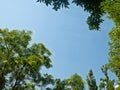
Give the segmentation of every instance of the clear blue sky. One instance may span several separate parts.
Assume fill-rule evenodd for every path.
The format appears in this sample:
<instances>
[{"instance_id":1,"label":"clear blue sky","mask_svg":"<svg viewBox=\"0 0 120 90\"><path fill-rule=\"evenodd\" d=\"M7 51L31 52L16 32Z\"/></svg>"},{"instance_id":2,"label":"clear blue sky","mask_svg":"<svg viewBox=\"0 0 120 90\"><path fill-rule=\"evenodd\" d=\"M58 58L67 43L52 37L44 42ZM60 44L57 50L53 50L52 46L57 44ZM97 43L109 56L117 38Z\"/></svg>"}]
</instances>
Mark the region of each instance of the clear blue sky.
<instances>
[{"instance_id":1,"label":"clear blue sky","mask_svg":"<svg viewBox=\"0 0 120 90\"><path fill-rule=\"evenodd\" d=\"M49 48L53 55L51 57L53 61L53 66L54 67L49 70L43 70L43 72L47 72L51 73L54 77L58 78L62 78L62 79L70 77L72 74L77 73L79 74L85 79L89 69L93 69L94 74L98 80L101 76L102 76L102 74L100 70L100 66L106 63L108 58L108 50L109 48L108 43L109 39L108 34L109 31L112 27L113 26L111 21L105 20L105 21L101 26L101 31L90 31L86 23L86 19L89 14L83 11L84 10L80 7L79 7L72 5L71 4L70 9L62 9L57 12L50 8L52 7L47 7L43 4L36 3L36 0L1 0L0 3L0 28L5 28L22 30L24 29L33 31L33 38L32 42L41 42L45 44L45 46Z\"/></svg>"}]
</instances>

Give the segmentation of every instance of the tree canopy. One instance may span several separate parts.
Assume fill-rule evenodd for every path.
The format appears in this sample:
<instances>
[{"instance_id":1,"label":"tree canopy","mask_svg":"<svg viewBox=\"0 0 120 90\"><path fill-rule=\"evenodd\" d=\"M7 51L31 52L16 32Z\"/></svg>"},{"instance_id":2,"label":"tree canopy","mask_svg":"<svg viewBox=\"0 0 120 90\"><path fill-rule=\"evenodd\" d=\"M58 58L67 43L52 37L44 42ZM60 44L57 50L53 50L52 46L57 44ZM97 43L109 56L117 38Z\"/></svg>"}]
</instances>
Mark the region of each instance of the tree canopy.
<instances>
[{"instance_id":1,"label":"tree canopy","mask_svg":"<svg viewBox=\"0 0 120 90\"><path fill-rule=\"evenodd\" d=\"M70 78L66 80L69 87L71 87L72 90L84 90L85 89L84 85L84 81L83 81L81 76L76 73L75 74L70 77Z\"/></svg>"},{"instance_id":2,"label":"tree canopy","mask_svg":"<svg viewBox=\"0 0 120 90\"><path fill-rule=\"evenodd\" d=\"M49 82L45 82L45 80L50 79L52 79L52 77L44 77L47 75L41 76L44 75L40 73L40 71L43 66L47 68L49 68L52 66L50 57L49 57L51 54L51 52L41 43L29 45L29 41L31 40L31 33L32 32L28 31L27 32L23 30L23 31L14 30L10 31L7 29L0 29L0 90L22 90L26 89L33 90L35 89L35 86L41 86L41 84L44 85ZM50 84L53 81L49 81Z\"/></svg>"},{"instance_id":3,"label":"tree canopy","mask_svg":"<svg viewBox=\"0 0 120 90\"><path fill-rule=\"evenodd\" d=\"M110 32L109 33L110 40L109 45L110 46L109 53L109 60L108 67L117 77L119 82L120 80L120 7L119 9L120 4L120 0L107 0L107 1L102 3L103 8L106 13L108 14L108 18L109 18L114 22L114 26Z\"/></svg>"},{"instance_id":4,"label":"tree canopy","mask_svg":"<svg viewBox=\"0 0 120 90\"><path fill-rule=\"evenodd\" d=\"M42 73L40 72L43 66L44 67L48 69L52 67L52 62L50 56L51 56L51 52L46 48L44 44L40 43L38 43L30 44L31 36L32 32L23 30L22 31L16 30L14 30L10 31L10 30L6 28L7 29L0 29L0 90L36 90L37 87L40 87L41 89L50 90L85 90L85 85L84 87L85 82L79 74L73 74L70 78L62 80L60 79L56 79L51 75L47 73ZM120 1L118 0L74 0L70 2L71 1L65 0L37 0L37 2L42 2L46 4L47 6L49 5L53 6L53 9L57 10L63 7L68 8L71 3L74 3L75 5L83 7L85 11L89 12L91 14L90 15L87 20L90 29L97 29L97 31L100 27L99 26L102 21L102 17L105 13L108 14L108 19L109 17L113 21L115 25L109 33L110 40L109 45L110 46L109 53L109 62L101 67L101 70L105 77L104 78L100 78L100 82L99 87L98 87L92 70L89 71L86 81L90 90L114 90L114 84L116 83L120 86L120 10L119 5L120 7ZM112 71L116 76L118 80L117 81L114 79L110 79L108 71ZM119 90L120 87L118 87L115 89Z\"/></svg>"},{"instance_id":5,"label":"tree canopy","mask_svg":"<svg viewBox=\"0 0 120 90\"><path fill-rule=\"evenodd\" d=\"M84 83L81 76L77 74L72 75L71 77L65 80L58 79L54 79L52 75L50 75L47 73L42 73L40 72L43 66L44 67L48 68L52 67L52 62L50 58L51 54L51 52L43 45L45 44L39 43L29 44L31 37L32 32L23 30L22 31L16 30L14 30L10 31L10 30L6 28L7 29L0 29L0 90L36 90L37 87L40 87L41 89L42 90L44 89L49 90L83 90L84 88ZM52 87L48 87L51 85L53 85Z\"/></svg>"},{"instance_id":6,"label":"tree canopy","mask_svg":"<svg viewBox=\"0 0 120 90\"><path fill-rule=\"evenodd\" d=\"M47 5L48 7L49 5L53 7L53 9L57 11L58 9L63 8L69 8L69 5L73 3L74 4L83 8L84 8L84 10L88 12L89 14L90 12L90 16L88 16L87 21L88 26L89 24L89 29L91 30L95 30L93 29L98 30L100 29L100 23L104 22L103 21L102 17L104 13L104 12L101 6L101 2L106 1L104 0L71 0L73 1L67 0L37 0L37 2L43 3Z\"/></svg>"}]
</instances>

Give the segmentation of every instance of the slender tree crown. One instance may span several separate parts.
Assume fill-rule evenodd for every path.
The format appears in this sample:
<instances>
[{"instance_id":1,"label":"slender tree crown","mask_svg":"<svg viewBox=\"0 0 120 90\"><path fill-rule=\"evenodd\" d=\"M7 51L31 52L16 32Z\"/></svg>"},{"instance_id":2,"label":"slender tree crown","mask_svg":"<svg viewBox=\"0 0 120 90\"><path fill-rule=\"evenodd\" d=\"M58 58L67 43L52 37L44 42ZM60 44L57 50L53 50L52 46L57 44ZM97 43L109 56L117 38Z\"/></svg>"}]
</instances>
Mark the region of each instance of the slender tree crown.
<instances>
[{"instance_id":1,"label":"slender tree crown","mask_svg":"<svg viewBox=\"0 0 120 90\"><path fill-rule=\"evenodd\" d=\"M98 89L95 78L93 74L93 71L91 70L89 70L88 75L86 80L89 88L89 90L98 90Z\"/></svg>"}]
</instances>

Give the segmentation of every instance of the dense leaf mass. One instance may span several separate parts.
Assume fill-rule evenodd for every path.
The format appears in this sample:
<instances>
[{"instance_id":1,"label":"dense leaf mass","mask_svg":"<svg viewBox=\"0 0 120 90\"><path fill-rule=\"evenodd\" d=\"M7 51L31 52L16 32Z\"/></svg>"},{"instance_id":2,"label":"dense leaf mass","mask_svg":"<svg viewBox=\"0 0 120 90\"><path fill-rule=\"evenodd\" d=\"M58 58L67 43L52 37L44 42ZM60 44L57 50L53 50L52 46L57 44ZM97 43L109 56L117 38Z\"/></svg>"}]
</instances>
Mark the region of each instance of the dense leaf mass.
<instances>
[{"instance_id":1,"label":"dense leaf mass","mask_svg":"<svg viewBox=\"0 0 120 90\"><path fill-rule=\"evenodd\" d=\"M36 86L43 86L47 84L52 82L52 77L49 77L51 76L44 74L46 75L41 74L40 71L43 66L47 68L49 68L52 66L51 61L51 60L49 57L51 54L49 50L41 43L31 45L30 47L29 42L31 39L31 33L32 32L28 31L27 32L23 30L23 31L14 30L10 31L7 29L0 29L0 90L34 90ZM49 80L49 82L44 81L46 80Z\"/></svg>"}]
</instances>

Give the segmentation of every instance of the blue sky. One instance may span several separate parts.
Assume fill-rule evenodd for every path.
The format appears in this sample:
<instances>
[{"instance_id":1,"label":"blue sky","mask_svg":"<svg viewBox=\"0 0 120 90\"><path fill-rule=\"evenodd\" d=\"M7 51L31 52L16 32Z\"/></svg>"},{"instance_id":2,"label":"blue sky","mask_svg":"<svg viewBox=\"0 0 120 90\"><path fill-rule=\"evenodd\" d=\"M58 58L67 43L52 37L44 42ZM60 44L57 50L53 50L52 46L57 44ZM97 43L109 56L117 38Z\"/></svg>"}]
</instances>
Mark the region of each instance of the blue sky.
<instances>
[{"instance_id":1,"label":"blue sky","mask_svg":"<svg viewBox=\"0 0 120 90\"><path fill-rule=\"evenodd\" d=\"M85 79L89 69L93 69L94 74L98 80L101 76L102 78L102 74L100 70L100 66L106 63L108 58L108 51L109 47L108 44L109 40L108 33L110 29L111 29L113 25L112 22L106 19L104 23L102 24L101 25L101 31L90 31L87 24L86 23L87 16L89 15L88 13L84 12L82 8L72 5L71 4L70 9L62 9L56 12L51 7L47 7L43 4L36 3L36 0L3 0L1 1L0 2L0 28L5 28L23 30L29 30L33 31L33 33L32 38L33 36L32 42L36 42L36 43L40 42L44 43L47 48L51 51L53 55L51 57L53 61L53 66L54 67L49 70L43 70L43 72L47 72L51 73L54 77L58 78L62 78L62 79L70 77L72 74L77 73L79 74Z\"/></svg>"}]
</instances>

